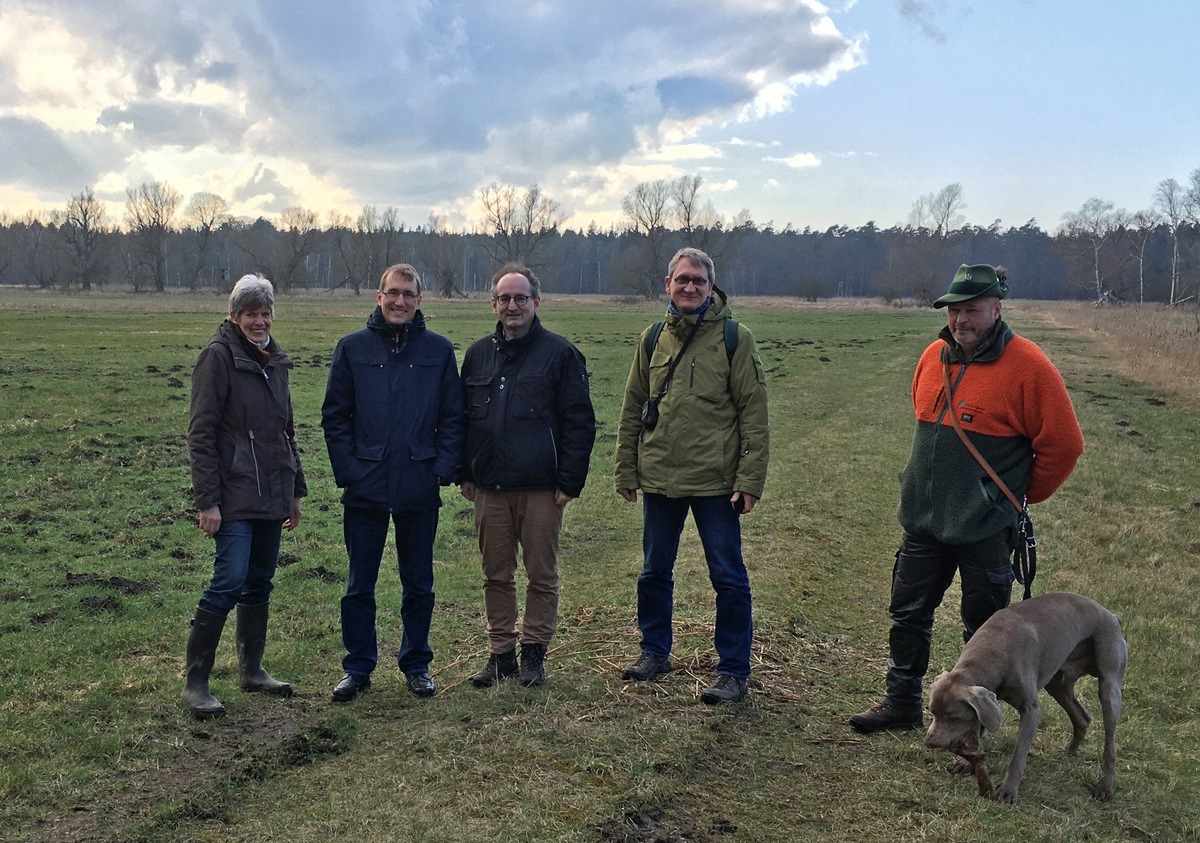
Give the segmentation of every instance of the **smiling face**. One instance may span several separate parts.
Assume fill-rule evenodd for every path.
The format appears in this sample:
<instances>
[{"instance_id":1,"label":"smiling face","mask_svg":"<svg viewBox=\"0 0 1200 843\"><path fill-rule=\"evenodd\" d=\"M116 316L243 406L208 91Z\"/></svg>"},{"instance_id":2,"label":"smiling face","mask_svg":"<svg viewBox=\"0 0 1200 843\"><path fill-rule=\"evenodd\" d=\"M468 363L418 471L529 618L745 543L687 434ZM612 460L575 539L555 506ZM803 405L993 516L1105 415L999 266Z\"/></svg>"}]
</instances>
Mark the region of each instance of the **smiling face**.
<instances>
[{"instance_id":1,"label":"smiling face","mask_svg":"<svg viewBox=\"0 0 1200 843\"><path fill-rule=\"evenodd\" d=\"M686 315L693 313L706 301L710 294L712 285L707 268L702 264L693 262L688 258L682 258L677 264L672 274L666 277L664 281L666 291L671 301L679 312Z\"/></svg>"},{"instance_id":2,"label":"smiling face","mask_svg":"<svg viewBox=\"0 0 1200 843\"><path fill-rule=\"evenodd\" d=\"M503 328L505 335L508 339L516 339L526 334L530 329L540 303L540 297L533 294L532 284L524 275L514 272L503 275L494 285L492 300L492 308Z\"/></svg>"},{"instance_id":3,"label":"smiling face","mask_svg":"<svg viewBox=\"0 0 1200 843\"><path fill-rule=\"evenodd\" d=\"M955 340L962 348L968 357L973 354L981 341L986 337L1000 317L1001 307L999 298L987 297L947 305L947 318L949 328Z\"/></svg>"},{"instance_id":4,"label":"smiling face","mask_svg":"<svg viewBox=\"0 0 1200 843\"><path fill-rule=\"evenodd\" d=\"M383 278L380 288L377 292L377 298L382 314L387 322L394 325L401 325L411 321L414 317L421 304L421 298L418 281L400 272L390 272Z\"/></svg>"},{"instance_id":5,"label":"smiling face","mask_svg":"<svg viewBox=\"0 0 1200 843\"><path fill-rule=\"evenodd\" d=\"M229 318L251 342L261 346L267 341L273 319L273 312L270 306L263 305L236 313L231 312Z\"/></svg>"}]
</instances>

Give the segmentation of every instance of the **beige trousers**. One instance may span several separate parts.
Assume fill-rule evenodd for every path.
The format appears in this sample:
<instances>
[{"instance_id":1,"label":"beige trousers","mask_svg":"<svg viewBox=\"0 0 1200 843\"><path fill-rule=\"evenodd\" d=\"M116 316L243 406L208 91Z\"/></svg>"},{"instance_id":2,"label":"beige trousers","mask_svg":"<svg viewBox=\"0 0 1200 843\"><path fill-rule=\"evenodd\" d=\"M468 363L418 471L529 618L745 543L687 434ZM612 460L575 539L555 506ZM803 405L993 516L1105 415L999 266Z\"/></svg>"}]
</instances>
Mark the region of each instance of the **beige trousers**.
<instances>
[{"instance_id":1,"label":"beige trousers","mask_svg":"<svg viewBox=\"0 0 1200 843\"><path fill-rule=\"evenodd\" d=\"M474 518L482 559L485 609L490 652L496 654L511 652L517 643L549 645L556 629L560 586L557 564L563 508L555 505L555 491L509 492L488 491L477 486L474 504ZM524 621L519 638L517 629L518 605L516 586L518 545L527 577Z\"/></svg>"}]
</instances>

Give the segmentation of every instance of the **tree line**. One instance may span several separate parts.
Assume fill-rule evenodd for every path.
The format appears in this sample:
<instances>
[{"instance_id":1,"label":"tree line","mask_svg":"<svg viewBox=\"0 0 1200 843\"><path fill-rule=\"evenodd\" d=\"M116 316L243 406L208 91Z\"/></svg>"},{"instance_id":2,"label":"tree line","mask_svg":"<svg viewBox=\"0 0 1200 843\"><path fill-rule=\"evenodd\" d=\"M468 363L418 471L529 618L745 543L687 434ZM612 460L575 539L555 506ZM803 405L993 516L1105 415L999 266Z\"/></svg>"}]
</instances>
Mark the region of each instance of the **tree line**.
<instances>
[{"instance_id":1,"label":"tree line","mask_svg":"<svg viewBox=\"0 0 1200 843\"><path fill-rule=\"evenodd\" d=\"M273 219L234 219L224 198L204 191L187 199L166 182L151 181L129 189L122 216L115 220L90 186L71 196L60 210L15 217L0 211L0 283L68 292L118 286L138 292L161 292L170 288L227 290L240 275L254 271L271 279L281 291L313 289L372 291L384 267L402 261L418 266L427 288L449 298L485 290L492 273L506 261L519 261L536 269L546 292L657 296L670 254L683 245L697 246L715 257L720 287L733 294L807 298L864 297L928 302L941 293L958 263L987 262L1009 268L1011 294L1020 298L1195 303L1200 285L1200 166L1184 184L1171 177L1159 183L1146 209L1130 213L1101 198L1091 198L1049 232L1032 219L1019 227L969 225L964 222L965 192L957 182L916 199L904 225L833 226L823 230L756 224L747 209L727 220L703 197L701 175L640 183L622 199L622 225L568 229L560 204L534 184L524 188L494 183L479 191L482 218L469 229L455 229L436 213L412 228L392 209L366 205L356 216L292 207Z\"/></svg>"}]
</instances>

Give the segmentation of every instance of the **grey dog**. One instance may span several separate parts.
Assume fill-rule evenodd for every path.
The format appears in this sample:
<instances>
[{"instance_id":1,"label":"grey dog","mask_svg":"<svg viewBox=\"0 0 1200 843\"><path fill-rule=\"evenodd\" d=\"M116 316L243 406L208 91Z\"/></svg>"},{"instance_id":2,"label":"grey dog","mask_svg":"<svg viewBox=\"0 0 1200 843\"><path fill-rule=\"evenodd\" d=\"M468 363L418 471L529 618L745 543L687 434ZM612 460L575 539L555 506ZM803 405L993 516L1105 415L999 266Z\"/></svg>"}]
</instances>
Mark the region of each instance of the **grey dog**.
<instances>
[{"instance_id":1,"label":"grey dog","mask_svg":"<svg viewBox=\"0 0 1200 843\"><path fill-rule=\"evenodd\" d=\"M1127 647L1118 617L1095 601L1076 594L1057 592L1033 597L995 613L974 634L951 671L943 673L931 684L930 709L934 719L924 740L927 747L947 749L965 761L951 767L953 772L974 772L981 793L1010 804L1019 801L1019 786L1040 719L1039 691L1044 687L1068 714L1074 732L1065 753L1074 754L1082 742L1091 719L1074 694L1075 682L1083 675L1097 676L1104 731L1102 775L1091 794L1099 801L1112 799L1116 764L1116 728L1122 705L1122 685L1127 662ZM1019 712L1020 720L1015 749L1002 785L994 793L981 753L981 730L996 731L1003 717L997 700L1003 700Z\"/></svg>"}]
</instances>

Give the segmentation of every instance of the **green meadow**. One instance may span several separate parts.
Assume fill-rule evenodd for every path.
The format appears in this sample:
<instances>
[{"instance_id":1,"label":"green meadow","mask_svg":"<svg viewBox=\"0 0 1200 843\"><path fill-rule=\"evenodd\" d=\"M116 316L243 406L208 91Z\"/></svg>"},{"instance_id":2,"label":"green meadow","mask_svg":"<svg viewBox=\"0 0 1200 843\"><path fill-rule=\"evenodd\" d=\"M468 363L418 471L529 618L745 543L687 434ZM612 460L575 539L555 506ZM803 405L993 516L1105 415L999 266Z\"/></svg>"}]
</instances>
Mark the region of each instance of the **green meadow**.
<instances>
[{"instance_id":1,"label":"green meadow","mask_svg":"<svg viewBox=\"0 0 1200 843\"><path fill-rule=\"evenodd\" d=\"M895 519L897 481L913 433L909 389L913 364L944 318L930 309L733 299L735 315L754 332L769 380L773 448L766 496L744 523L745 551L754 590L756 637L751 695L744 705L709 709L697 697L712 675L712 593L694 530L687 530L677 570L675 673L649 686L623 683L619 668L638 653L634 587L640 564L640 507L624 503L611 487L612 457L621 393L638 332L661 312L661 303L549 295L540 308L545 326L574 340L588 359L599 430L588 487L568 508L563 539L561 616L545 687L476 689L466 680L486 658L479 566L469 507L453 488L444 490L436 554L435 699L411 698L392 660L382 659L370 692L348 706L329 702L342 657L338 611L346 571L338 501L318 421L329 358L337 338L362 326L374 298L311 293L279 299L273 334L294 360L293 399L310 491L299 528L284 538L265 665L298 691L287 701L240 693L231 630L222 643L211 687L229 709L223 720L197 722L178 699L188 621L211 571L211 546L194 524L185 438L191 368L225 306L222 296L65 295L3 290L0 306L0 841L662 841L1183 841L1200 839L1200 696L1196 678L1200 657L1200 409L1194 395L1137 378L1156 361L1107 343L1102 329L1069 327L1047 304L1004 302L1007 321L1046 349L1067 380L1087 441L1086 453L1061 491L1033 512L1041 543L1037 592L1068 590L1090 595L1121 615L1130 649L1114 801L1098 805L1086 789L1099 776L1100 729L1094 679L1080 681L1080 697L1096 721L1078 757L1061 755L1071 730L1065 714L1043 694L1044 718L1015 808L980 799L973 780L948 776L949 754L925 749L918 733L861 737L845 721L880 696L886 652L888 586L900 530ZM462 350L494 325L487 302L430 299L423 304L430 326ZM399 584L386 554L379 592L381 654L399 647ZM953 664L962 645L953 589L939 615L930 677ZM1005 706L1005 725L984 741L993 775L1000 776L1015 742L1016 715Z\"/></svg>"}]
</instances>

